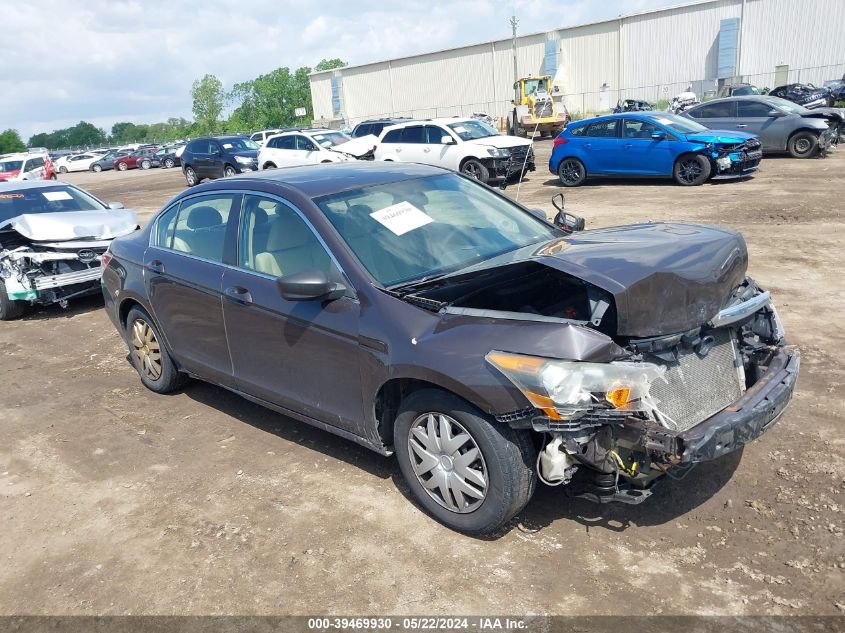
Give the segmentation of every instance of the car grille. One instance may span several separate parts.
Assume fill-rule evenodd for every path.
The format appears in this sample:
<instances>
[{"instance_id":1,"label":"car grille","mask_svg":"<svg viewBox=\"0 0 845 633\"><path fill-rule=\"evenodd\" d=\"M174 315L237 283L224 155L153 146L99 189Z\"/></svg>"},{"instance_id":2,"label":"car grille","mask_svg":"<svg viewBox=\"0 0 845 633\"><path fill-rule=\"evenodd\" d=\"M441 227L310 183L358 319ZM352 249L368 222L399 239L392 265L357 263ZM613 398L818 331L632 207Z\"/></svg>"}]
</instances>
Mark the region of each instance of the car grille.
<instances>
[{"instance_id":1,"label":"car grille","mask_svg":"<svg viewBox=\"0 0 845 633\"><path fill-rule=\"evenodd\" d=\"M511 149L510 157L512 162L521 164L526 162L526 150L528 155L527 163L533 163L534 159L534 153L533 148L527 145L522 146L518 146Z\"/></svg>"},{"instance_id":2,"label":"car grille","mask_svg":"<svg viewBox=\"0 0 845 633\"><path fill-rule=\"evenodd\" d=\"M715 341L708 354L702 358L695 350L681 350L676 361L669 363L659 361L666 369L663 380L657 380L651 385L650 393L657 401L657 410L667 418L666 425L674 430L683 431L690 429L720 411L740 398L744 390L736 364L735 344L730 329L723 328L709 332Z\"/></svg>"}]
</instances>

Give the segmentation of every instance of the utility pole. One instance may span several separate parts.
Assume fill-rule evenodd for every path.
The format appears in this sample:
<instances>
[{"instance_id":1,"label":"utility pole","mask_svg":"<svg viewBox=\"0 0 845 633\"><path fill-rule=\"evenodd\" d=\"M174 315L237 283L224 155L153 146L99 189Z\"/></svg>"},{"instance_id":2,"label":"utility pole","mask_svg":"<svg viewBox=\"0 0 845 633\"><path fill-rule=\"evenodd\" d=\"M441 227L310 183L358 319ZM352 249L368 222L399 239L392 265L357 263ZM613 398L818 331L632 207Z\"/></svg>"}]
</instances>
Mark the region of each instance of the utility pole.
<instances>
[{"instance_id":1,"label":"utility pole","mask_svg":"<svg viewBox=\"0 0 845 633\"><path fill-rule=\"evenodd\" d=\"M517 92L517 83L519 78L517 56L517 28L519 20L516 18L515 11L509 21L512 28L512 46L513 58L514 80L514 102L516 103L520 98Z\"/></svg>"}]
</instances>

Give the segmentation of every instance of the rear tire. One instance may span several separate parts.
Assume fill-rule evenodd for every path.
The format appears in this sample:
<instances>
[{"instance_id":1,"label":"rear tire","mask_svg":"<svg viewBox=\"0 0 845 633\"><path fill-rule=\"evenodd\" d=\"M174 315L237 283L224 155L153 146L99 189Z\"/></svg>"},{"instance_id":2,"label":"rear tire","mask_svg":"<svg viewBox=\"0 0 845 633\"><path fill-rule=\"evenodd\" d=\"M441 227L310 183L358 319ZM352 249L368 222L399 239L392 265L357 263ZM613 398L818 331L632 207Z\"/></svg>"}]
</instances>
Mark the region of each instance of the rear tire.
<instances>
[{"instance_id":1,"label":"rear tire","mask_svg":"<svg viewBox=\"0 0 845 633\"><path fill-rule=\"evenodd\" d=\"M680 157L676 162L673 168L673 178L679 185L686 186L697 186L702 184L707 181L710 176L712 168L708 158L699 154L688 154Z\"/></svg>"},{"instance_id":2,"label":"rear tire","mask_svg":"<svg viewBox=\"0 0 845 633\"><path fill-rule=\"evenodd\" d=\"M424 389L411 394L400 406L393 433L394 446L402 474L418 502L428 514L452 529L471 534L489 534L500 527L523 509L533 494L537 479L534 469L537 453L528 431L516 430L496 422L459 397L438 389Z\"/></svg>"},{"instance_id":3,"label":"rear tire","mask_svg":"<svg viewBox=\"0 0 845 633\"><path fill-rule=\"evenodd\" d=\"M147 313L138 307L134 307L129 312L126 322L126 339L129 350L130 361L138 373L143 384L149 389L157 393L163 394L171 392L187 383L188 377L178 371L169 354L157 327Z\"/></svg>"},{"instance_id":4,"label":"rear tire","mask_svg":"<svg viewBox=\"0 0 845 633\"><path fill-rule=\"evenodd\" d=\"M585 167L579 159L570 157L562 160L558 166L558 176L563 187L574 187L579 186L585 182L587 176Z\"/></svg>"},{"instance_id":5,"label":"rear tire","mask_svg":"<svg viewBox=\"0 0 845 633\"><path fill-rule=\"evenodd\" d=\"M270 162L267 162L263 167L263 169L267 170L268 169L276 169L277 167L274 163Z\"/></svg>"},{"instance_id":6,"label":"rear tire","mask_svg":"<svg viewBox=\"0 0 845 633\"><path fill-rule=\"evenodd\" d=\"M141 169L146 170L150 169L151 167L151 162L147 160L143 160L140 165Z\"/></svg>"},{"instance_id":7,"label":"rear tire","mask_svg":"<svg viewBox=\"0 0 845 633\"><path fill-rule=\"evenodd\" d=\"M795 158L808 158L815 154L818 146L818 137L811 132L805 131L799 131L790 137L787 144L787 149L790 155Z\"/></svg>"},{"instance_id":8,"label":"rear tire","mask_svg":"<svg viewBox=\"0 0 845 633\"><path fill-rule=\"evenodd\" d=\"M58 173L64 174L68 173L68 169L64 166L60 166L58 171L60 172Z\"/></svg>"},{"instance_id":9,"label":"rear tire","mask_svg":"<svg viewBox=\"0 0 845 633\"><path fill-rule=\"evenodd\" d=\"M461 165L460 172L465 175L475 179L483 183L487 183L489 179L489 170L479 161L475 159L468 159Z\"/></svg>"},{"instance_id":10,"label":"rear tire","mask_svg":"<svg viewBox=\"0 0 845 633\"><path fill-rule=\"evenodd\" d=\"M20 317L24 314L26 306L23 302L9 299L4 282L0 279L0 321L7 321L14 320Z\"/></svg>"},{"instance_id":11,"label":"rear tire","mask_svg":"<svg viewBox=\"0 0 845 633\"><path fill-rule=\"evenodd\" d=\"M176 165L173 159L166 159L164 162L164 167L170 169L168 168L172 168Z\"/></svg>"},{"instance_id":12,"label":"rear tire","mask_svg":"<svg viewBox=\"0 0 845 633\"><path fill-rule=\"evenodd\" d=\"M118 170L122 171L126 171L128 169L128 165L124 162L122 162L118 164Z\"/></svg>"},{"instance_id":13,"label":"rear tire","mask_svg":"<svg viewBox=\"0 0 845 633\"><path fill-rule=\"evenodd\" d=\"M184 173L188 187L192 187L198 184L199 180L197 175L193 168L188 166L184 169Z\"/></svg>"}]
</instances>

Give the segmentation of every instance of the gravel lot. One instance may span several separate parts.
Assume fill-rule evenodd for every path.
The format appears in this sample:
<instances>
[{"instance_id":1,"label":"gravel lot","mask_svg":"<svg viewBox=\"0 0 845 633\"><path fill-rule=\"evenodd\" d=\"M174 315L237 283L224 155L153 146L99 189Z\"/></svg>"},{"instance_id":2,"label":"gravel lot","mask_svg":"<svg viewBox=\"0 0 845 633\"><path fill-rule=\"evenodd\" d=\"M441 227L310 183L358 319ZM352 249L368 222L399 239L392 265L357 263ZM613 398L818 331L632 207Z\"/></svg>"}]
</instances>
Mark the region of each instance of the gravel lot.
<instances>
[{"instance_id":1,"label":"gravel lot","mask_svg":"<svg viewBox=\"0 0 845 633\"><path fill-rule=\"evenodd\" d=\"M645 220L687 220L723 224L743 231L750 249L750 273L774 294L791 343L802 349L802 372L792 406L778 424L739 454L697 468L682 482L667 481L641 506L596 506L542 486L526 510L494 539L473 539L449 531L424 515L411 500L395 463L338 438L263 409L221 389L197 382L170 397L145 391L126 359L126 350L96 298L30 313L24 320L0 325L2 440L0 444L0 614L434 614L539 613L562 614L839 614L845 611L845 494L845 355L845 216L845 150L823 160L764 159L763 172L749 181L680 188L666 181L613 181L566 191L568 209L586 216L589 228ZM118 200L138 210L142 222L185 185L179 169L66 175L106 201ZM519 189L519 200L551 212L550 197L560 189L546 168L550 141L537 142L538 169Z\"/></svg>"}]
</instances>

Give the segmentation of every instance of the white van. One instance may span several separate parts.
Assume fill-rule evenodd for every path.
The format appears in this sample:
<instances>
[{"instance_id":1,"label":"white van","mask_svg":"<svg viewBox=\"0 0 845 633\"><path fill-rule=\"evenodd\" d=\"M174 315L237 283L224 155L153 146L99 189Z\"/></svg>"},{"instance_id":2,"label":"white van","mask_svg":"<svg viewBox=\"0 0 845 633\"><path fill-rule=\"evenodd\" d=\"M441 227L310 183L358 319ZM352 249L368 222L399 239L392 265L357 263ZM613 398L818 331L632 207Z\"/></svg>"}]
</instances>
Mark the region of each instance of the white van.
<instances>
[{"instance_id":1,"label":"white van","mask_svg":"<svg viewBox=\"0 0 845 633\"><path fill-rule=\"evenodd\" d=\"M33 180L56 180L52 163L46 153L36 152L5 155L0 161L0 181Z\"/></svg>"}]
</instances>

